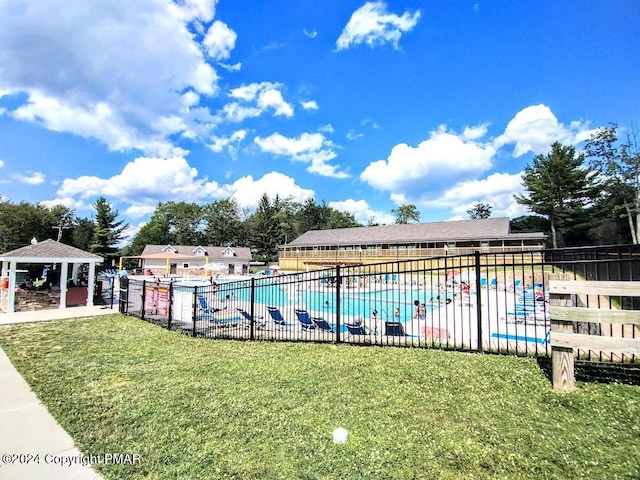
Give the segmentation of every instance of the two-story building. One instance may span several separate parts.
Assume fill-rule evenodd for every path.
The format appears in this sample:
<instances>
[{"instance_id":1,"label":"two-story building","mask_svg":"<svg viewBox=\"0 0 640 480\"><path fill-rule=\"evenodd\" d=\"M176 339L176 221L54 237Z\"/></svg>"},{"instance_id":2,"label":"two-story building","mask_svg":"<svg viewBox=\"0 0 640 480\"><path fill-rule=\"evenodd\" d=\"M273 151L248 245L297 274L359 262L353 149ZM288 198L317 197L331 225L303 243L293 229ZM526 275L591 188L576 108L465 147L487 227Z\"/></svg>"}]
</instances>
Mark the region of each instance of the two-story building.
<instances>
[{"instance_id":1,"label":"two-story building","mask_svg":"<svg viewBox=\"0 0 640 480\"><path fill-rule=\"evenodd\" d=\"M159 275L202 275L203 270L208 270L210 266L215 265L220 267L215 269L218 273L239 274L245 274L249 272L251 258L251 252L249 247L172 245L146 245L141 255L126 258L139 259L138 267L144 274Z\"/></svg>"}]
</instances>

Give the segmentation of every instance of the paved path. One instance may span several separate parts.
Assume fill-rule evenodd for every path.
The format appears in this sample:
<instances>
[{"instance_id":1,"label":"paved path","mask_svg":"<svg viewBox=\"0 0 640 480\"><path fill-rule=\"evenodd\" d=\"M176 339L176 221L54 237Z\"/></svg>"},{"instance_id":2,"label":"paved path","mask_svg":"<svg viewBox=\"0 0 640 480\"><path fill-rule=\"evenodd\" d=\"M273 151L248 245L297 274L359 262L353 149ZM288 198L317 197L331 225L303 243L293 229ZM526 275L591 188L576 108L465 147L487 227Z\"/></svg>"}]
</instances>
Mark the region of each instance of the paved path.
<instances>
[{"instance_id":1,"label":"paved path","mask_svg":"<svg viewBox=\"0 0 640 480\"><path fill-rule=\"evenodd\" d=\"M0 480L40 479L73 480L99 480L103 478L90 467L81 464L83 456L75 446L72 439L50 414L12 364L4 351L0 348L0 383L1 387L0 402ZM34 312L0 313L0 325L54 320L117 313L118 310L95 306L45 310Z\"/></svg>"}]
</instances>

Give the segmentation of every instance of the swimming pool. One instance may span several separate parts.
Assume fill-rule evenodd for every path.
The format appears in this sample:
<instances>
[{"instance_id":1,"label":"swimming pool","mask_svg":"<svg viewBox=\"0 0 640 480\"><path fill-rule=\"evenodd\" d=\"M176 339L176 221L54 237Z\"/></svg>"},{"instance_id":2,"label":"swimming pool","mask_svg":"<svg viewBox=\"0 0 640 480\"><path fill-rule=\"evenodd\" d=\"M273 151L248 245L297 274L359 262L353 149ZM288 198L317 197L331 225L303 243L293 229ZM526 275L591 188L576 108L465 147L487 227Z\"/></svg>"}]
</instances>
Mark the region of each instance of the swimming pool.
<instances>
[{"instance_id":1,"label":"swimming pool","mask_svg":"<svg viewBox=\"0 0 640 480\"><path fill-rule=\"evenodd\" d=\"M388 286L381 288L343 288L340 292L340 313L343 322L373 318L375 312L380 320L406 322L414 316L416 309L415 302L425 305L426 313L438 307L437 299L446 300L448 295L416 285ZM253 302L264 307L271 306L280 308L291 307L303 309L316 316L321 316L330 322L335 321L337 310L337 292L335 288L322 285L318 288L316 285L287 282L282 284L268 283L256 285L253 294ZM218 285L215 296L218 301L225 302L234 301L251 302L251 282L232 282Z\"/></svg>"}]
</instances>

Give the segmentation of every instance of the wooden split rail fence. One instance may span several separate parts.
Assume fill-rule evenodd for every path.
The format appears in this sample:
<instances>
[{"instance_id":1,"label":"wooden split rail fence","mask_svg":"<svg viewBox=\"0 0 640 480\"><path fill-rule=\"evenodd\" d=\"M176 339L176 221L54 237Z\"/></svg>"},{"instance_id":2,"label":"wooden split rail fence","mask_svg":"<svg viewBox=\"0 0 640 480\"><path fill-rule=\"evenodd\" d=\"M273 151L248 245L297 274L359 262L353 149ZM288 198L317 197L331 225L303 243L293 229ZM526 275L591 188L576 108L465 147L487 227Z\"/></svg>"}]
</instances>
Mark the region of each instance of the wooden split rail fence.
<instances>
[{"instance_id":1,"label":"wooden split rail fence","mask_svg":"<svg viewBox=\"0 0 640 480\"><path fill-rule=\"evenodd\" d=\"M554 389L562 391L571 391L575 389L575 376L574 372L575 350L601 353L605 355L640 356L640 310L625 310L621 308L624 297L640 297L640 281L591 281L569 280L550 280L549 288L551 307L552 380ZM608 331L610 336L579 333L574 330L575 322L597 324L601 326L600 331Z\"/></svg>"}]
</instances>

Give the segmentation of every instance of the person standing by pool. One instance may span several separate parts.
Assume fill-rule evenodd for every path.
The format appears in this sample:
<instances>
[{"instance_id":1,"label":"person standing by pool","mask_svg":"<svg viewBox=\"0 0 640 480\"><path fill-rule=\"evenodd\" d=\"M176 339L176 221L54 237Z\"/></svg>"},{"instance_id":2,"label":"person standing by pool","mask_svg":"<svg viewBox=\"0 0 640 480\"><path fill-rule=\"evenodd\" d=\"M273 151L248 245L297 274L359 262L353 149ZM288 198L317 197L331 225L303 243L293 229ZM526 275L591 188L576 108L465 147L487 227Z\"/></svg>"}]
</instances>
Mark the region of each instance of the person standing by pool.
<instances>
[{"instance_id":1,"label":"person standing by pool","mask_svg":"<svg viewBox=\"0 0 640 480\"><path fill-rule=\"evenodd\" d=\"M413 318L415 319L418 318L419 312L419 307L420 303L419 300L415 299L413 303L414 303L415 310Z\"/></svg>"}]
</instances>

